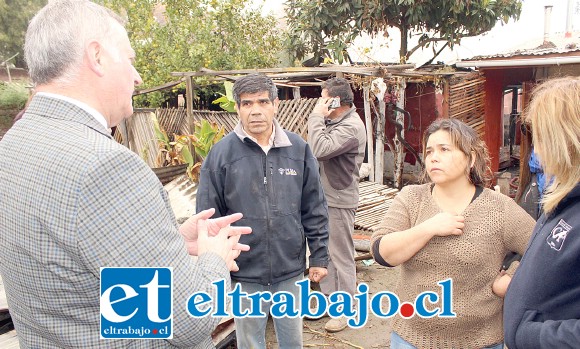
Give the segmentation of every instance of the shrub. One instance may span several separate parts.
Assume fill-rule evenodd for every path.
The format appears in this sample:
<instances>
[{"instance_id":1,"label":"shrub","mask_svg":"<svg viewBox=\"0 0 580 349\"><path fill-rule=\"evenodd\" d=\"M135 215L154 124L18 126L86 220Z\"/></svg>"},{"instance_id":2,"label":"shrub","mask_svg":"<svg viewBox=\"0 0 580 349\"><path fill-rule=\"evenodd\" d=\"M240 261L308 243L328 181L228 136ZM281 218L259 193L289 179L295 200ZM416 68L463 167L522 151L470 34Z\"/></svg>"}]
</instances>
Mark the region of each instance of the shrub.
<instances>
[{"instance_id":1,"label":"shrub","mask_svg":"<svg viewBox=\"0 0 580 349\"><path fill-rule=\"evenodd\" d=\"M19 110L24 108L29 96L29 93L25 85L20 83L8 83L0 82L0 109L15 109Z\"/></svg>"}]
</instances>

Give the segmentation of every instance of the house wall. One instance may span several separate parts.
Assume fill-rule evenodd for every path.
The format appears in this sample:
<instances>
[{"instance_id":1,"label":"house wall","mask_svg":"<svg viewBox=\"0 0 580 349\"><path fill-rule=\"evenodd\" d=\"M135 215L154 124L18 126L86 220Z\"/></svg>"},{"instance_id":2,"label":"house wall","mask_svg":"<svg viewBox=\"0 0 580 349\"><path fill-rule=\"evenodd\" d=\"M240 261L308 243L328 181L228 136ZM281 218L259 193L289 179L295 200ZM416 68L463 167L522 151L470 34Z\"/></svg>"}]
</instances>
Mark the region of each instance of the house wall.
<instances>
[{"instance_id":1,"label":"house wall","mask_svg":"<svg viewBox=\"0 0 580 349\"><path fill-rule=\"evenodd\" d=\"M548 75L548 76L553 77L576 76L580 76L580 64L569 64L565 65L557 65L549 67L547 71Z\"/></svg>"},{"instance_id":2,"label":"house wall","mask_svg":"<svg viewBox=\"0 0 580 349\"><path fill-rule=\"evenodd\" d=\"M485 87L486 96L485 107L485 135L484 140L490 152L492 171L497 172L499 169L499 160L500 148L502 144L503 124L503 112L502 108L503 100L503 90L509 85L520 84L525 81L533 80L533 73L534 71L532 67L517 68L511 67L497 69L481 69L486 78Z\"/></svg>"},{"instance_id":3,"label":"house wall","mask_svg":"<svg viewBox=\"0 0 580 349\"><path fill-rule=\"evenodd\" d=\"M422 136L426 128L440 115L437 106L437 100L435 91L435 87L431 84L427 84L409 83L405 91L406 95L405 108L410 114L410 125L409 119L405 116L405 125L404 138L412 147L417 153L421 153L422 140ZM395 126L387 120L385 130L387 139L391 141L394 139L396 132ZM406 150L404 162L412 166L416 166L416 160L412 153ZM389 151L388 146L385 151Z\"/></svg>"}]
</instances>

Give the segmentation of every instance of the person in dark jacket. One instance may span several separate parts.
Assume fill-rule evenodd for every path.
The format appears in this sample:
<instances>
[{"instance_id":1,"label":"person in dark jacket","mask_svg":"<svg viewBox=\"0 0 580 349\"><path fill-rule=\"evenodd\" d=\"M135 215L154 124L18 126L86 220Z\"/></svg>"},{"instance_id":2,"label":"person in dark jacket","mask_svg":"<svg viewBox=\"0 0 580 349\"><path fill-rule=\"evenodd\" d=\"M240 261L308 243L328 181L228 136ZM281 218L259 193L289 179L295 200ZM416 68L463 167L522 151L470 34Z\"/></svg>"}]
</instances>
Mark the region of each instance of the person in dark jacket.
<instances>
[{"instance_id":1,"label":"person in dark jacket","mask_svg":"<svg viewBox=\"0 0 580 349\"><path fill-rule=\"evenodd\" d=\"M505 342L510 349L557 348L580 348L580 279L578 275L580 266L580 77L565 77L546 81L536 88L525 119L531 124L536 154L540 158L548 183L541 201L544 212L538 220L526 252L507 292L504 307L504 322Z\"/></svg>"},{"instance_id":2,"label":"person in dark jacket","mask_svg":"<svg viewBox=\"0 0 580 349\"><path fill-rule=\"evenodd\" d=\"M232 280L241 285L241 291L249 294L257 292L290 292L296 300L295 309L300 308L299 288L295 283L303 279L306 266L306 241L310 250L309 265L309 279L318 283L327 273L328 259L328 219L327 206L320 179L317 161L306 142L296 134L282 129L275 119L278 107L277 89L272 80L264 75L250 74L235 81L233 93L240 121L233 131L213 146L202 166L197 197L197 212L211 207L216 209L216 216L226 215L232 212L242 212L244 217L237 223L252 227L253 234L241 238L240 242L251 246L250 250L236 259L240 270L231 274ZM268 316L235 318L238 349L265 348L265 330ZM273 319L280 348L302 348L302 317L282 317ZM262 300L261 309L266 315L269 311L272 303ZM249 309L251 302L242 300L242 309Z\"/></svg>"}]
</instances>

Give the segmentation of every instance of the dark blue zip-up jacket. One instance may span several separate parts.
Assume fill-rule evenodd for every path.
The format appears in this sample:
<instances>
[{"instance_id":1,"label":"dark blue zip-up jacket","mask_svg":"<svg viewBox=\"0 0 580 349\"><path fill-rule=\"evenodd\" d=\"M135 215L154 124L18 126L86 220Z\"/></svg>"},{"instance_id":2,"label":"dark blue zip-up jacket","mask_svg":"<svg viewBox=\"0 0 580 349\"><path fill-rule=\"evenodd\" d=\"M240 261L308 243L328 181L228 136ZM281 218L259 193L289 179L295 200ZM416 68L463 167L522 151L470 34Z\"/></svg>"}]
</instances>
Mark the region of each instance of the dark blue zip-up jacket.
<instances>
[{"instance_id":1,"label":"dark blue zip-up jacket","mask_svg":"<svg viewBox=\"0 0 580 349\"><path fill-rule=\"evenodd\" d=\"M252 234L241 235L240 242L250 246L250 251L242 253L236 260L240 270L231 274L233 280L258 283L267 285L290 279L305 271L306 241L310 250L309 264L313 267L328 267L328 226L327 207L319 175L318 163L306 142L297 134L283 130L274 119L275 131L274 143L267 156L259 145L246 136L243 140L233 131L213 146L202 166L196 201L196 212L210 208L216 208L216 217L241 212L244 216L236 225L251 226Z\"/></svg>"},{"instance_id":2,"label":"dark blue zip-up jacket","mask_svg":"<svg viewBox=\"0 0 580 349\"><path fill-rule=\"evenodd\" d=\"M551 216L542 215L538 220L527 250L515 275L509 286L504 303L504 330L505 342L509 349L559 348L580 348L580 183L558 204Z\"/></svg>"}]
</instances>

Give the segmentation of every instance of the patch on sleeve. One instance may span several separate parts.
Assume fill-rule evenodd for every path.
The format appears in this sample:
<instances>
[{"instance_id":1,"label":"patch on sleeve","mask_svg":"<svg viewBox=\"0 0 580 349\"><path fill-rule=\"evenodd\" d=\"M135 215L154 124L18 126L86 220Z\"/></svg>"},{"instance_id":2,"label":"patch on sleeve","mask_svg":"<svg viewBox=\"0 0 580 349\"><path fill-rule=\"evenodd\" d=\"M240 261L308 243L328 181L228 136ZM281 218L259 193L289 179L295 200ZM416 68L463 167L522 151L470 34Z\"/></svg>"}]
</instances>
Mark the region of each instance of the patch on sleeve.
<instances>
[{"instance_id":1,"label":"patch on sleeve","mask_svg":"<svg viewBox=\"0 0 580 349\"><path fill-rule=\"evenodd\" d=\"M548 245L553 249L557 251L561 250L568 233L572 228L571 226L562 219L558 223L552 230L550 234L548 235L547 240Z\"/></svg>"}]
</instances>

